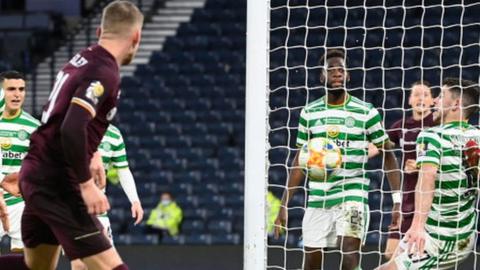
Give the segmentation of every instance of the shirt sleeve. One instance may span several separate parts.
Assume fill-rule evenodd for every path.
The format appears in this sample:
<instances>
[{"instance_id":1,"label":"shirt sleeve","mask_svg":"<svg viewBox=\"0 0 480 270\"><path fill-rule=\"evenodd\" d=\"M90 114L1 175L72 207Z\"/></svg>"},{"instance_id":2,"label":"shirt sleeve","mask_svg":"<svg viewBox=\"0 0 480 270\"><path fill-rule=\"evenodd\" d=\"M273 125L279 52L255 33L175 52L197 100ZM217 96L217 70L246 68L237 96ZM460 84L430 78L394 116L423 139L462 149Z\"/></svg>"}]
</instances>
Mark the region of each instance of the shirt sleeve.
<instances>
[{"instance_id":1,"label":"shirt sleeve","mask_svg":"<svg viewBox=\"0 0 480 270\"><path fill-rule=\"evenodd\" d=\"M301 112L299 120L297 135L296 143L297 147L300 147L305 144L308 140L309 130L308 125L309 127L308 120L308 116L304 108Z\"/></svg>"},{"instance_id":2,"label":"shirt sleeve","mask_svg":"<svg viewBox=\"0 0 480 270\"><path fill-rule=\"evenodd\" d=\"M80 106L85 109L91 114L93 118L96 116L97 109L100 108L103 103L108 97L112 90L103 80L86 80L78 87L73 97L71 102L75 104Z\"/></svg>"},{"instance_id":3,"label":"shirt sleeve","mask_svg":"<svg viewBox=\"0 0 480 270\"><path fill-rule=\"evenodd\" d=\"M382 119L378 111L374 108L372 108L369 113L368 115L368 119L366 123L366 131L368 140L372 143L377 146L381 145L387 141L389 139L387 134L384 128L382 123Z\"/></svg>"},{"instance_id":4,"label":"shirt sleeve","mask_svg":"<svg viewBox=\"0 0 480 270\"><path fill-rule=\"evenodd\" d=\"M401 127L402 121L396 121L387 131L388 135L390 140L398 146L400 143L400 137L402 126Z\"/></svg>"},{"instance_id":5,"label":"shirt sleeve","mask_svg":"<svg viewBox=\"0 0 480 270\"><path fill-rule=\"evenodd\" d=\"M417 138L416 145L417 160L416 161L417 166L419 167L423 164L429 163L439 167L441 154L441 147L438 136L435 133L427 131L421 131Z\"/></svg>"},{"instance_id":6,"label":"shirt sleeve","mask_svg":"<svg viewBox=\"0 0 480 270\"><path fill-rule=\"evenodd\" d=\"M125 144L123 138L123 137L120 133L120 136L115 145L113 145L112 152L112 158L111 163L113 167L118 169L123 168L128 168L128 164L126 150Z\"/></svg>"}]
</instances>

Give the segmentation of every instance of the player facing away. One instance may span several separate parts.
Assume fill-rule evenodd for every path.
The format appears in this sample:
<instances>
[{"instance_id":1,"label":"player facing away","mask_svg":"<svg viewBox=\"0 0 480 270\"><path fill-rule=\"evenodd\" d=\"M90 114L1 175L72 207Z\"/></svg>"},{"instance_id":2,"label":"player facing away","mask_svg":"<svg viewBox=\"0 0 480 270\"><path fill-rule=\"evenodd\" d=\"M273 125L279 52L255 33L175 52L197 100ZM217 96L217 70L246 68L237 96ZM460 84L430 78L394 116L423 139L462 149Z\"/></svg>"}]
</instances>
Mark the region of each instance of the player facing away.
<instances>
[{"instance_id":1,"label":"player facing away","mask_svg":"<svg viewBox=\"0 0 480 270\"><path fill-rule=\"evenodd\" d=\"M131 213L136 225L142 221L144 212L139 198L132 173L129 168L124 140L120 130L112 124L110 124L98 148L102 158L105 170L113 168L117 170L120 184L121 185L131 204ZM113 239L110 222L107 213L103 213L97 216L102 225L106 234L113 246ZM86 269L86 265L79 259L71 261L72 270L81 270ZM106 192L104 188L102 192Z\"/></svg>"},{"instance_id":2,"label":"player facing away","mask_svg":"<svg viewBox=\"0 0 480 270\"><path fill-rule=\"evenodd\" d=\"M425 81L417 81L412 84L408 102L408 104L411 108L412 114L410 117L401 119L394 123L388 131L389 139L398 147L402 149L403 157L402 161L403 175L402 198L401 210L402 214L401 222L398 227L390 227L390 232L385 251L385 259L390 259L399 243L401 237L409 228L413 218L415 191L418 175L415 164L416 156L415 148L417 136L421 130L434 125L431 109L433 105L433 97L429 82Z\"/></svg>"},{"instance_id":3,"label":"player facing away","mask_svg":"<svg viewBox=\"0 0 480 270\"><path fill-rule=\"evenodd\" d=\"M368 207L368 197L369 181L363 168L368 161L367 150L369 143L376 145L383 153L385 167L393 192L398 193L400 186L400 176L396 159L392 151L393 144L389 140L387 134L383 128L380 113L370 104L349 95L345 86L349 76L346 66L346 57L343 50L329 49L319 62L324 68L321 74L321 82L326 84L326 95L319 99L305 106L301 111L297 137L297 146L300 147L312 138L323 137L331 139L341 148L343 159L342 167L334 173L324 182L308 180L308 201L302 225L305 259L304 269L323 269L323 248L340 248L342 255L342 269L356 269L359 265L359 252L368 227L369 212ZM276 221L276 234L284 224L287 218L286 206L296 190L305 178L303 170L298 167L298 151L289 176L287 190L283 193L281 210ZM394 206L393 224L397 224L399 220L400 200Z\"/></svg>"},{"instance_id":4,"label":"player facing away","mask_svg":"<svg viewBox=\"0 0 480 270\"><path fill-rule=\"evenodd\" d=\"M22 219L22 238L25 245L25 257L8 256L0 259L0 264L7 269L55 269L58 262L61 244L69 260L82 259L89 269L128 269L118 254L102 231L102 227L96 216L108 210L109 206L106 196L95 184L89 170L89 163L116 111L116 105L119 94L119 66L129 64L134 57L139 46L143 21L143 15L135 5L128 1L113 1L104 8L100 27L97 32L99 39L98 44L85 49L77 54L60 70L42 116L42 124L32 136L30 149L23 162L20 174L20 185L25 202L25 207Z\"/></svg>"},{"instance_id":5,"label":"player facing away","mask_svg":"<svg viewBox=\"0 0 480 270\"><path fill-rule=\"evenodd\" d=\"M5 106L0 119L0 145L2 153L2 163L1 172L4 176L18 173L23 159L29 148L30 140L30 136L37 128L41 123L22 109L26 92L25 79L24 75L16 71L7 71L0 74L0 79L2 84L3 100ZM7 233L4 229L0 229L0 238L7 234L11 239L10 248L12 252L23 252L23 243L21 237L21 219L24 207L24 202L22 198L8 192L4 192L3 197L7 205L10 222L10 229Z\"/></svg>"},{"instance_id":6,"label":"player facing away","mask_svg":"<svg viewBox=\"0 0 480 270\"><path fill-rule=\"evenodd\" d=\"M415 210L412 224L401 241L392 259L379 269L447 269L458 266L471 252L475 242L476 228L476 206L478 183L478 166L480 135L480 130L468 123L468 118L478 111L478 102L480 89L471 81L447 78L443 82L440 95L435 100L433 117L440 125L426 129L419 134L417 140L417 165L420 169L415 194Z\"/></svg>"}]
</instances>

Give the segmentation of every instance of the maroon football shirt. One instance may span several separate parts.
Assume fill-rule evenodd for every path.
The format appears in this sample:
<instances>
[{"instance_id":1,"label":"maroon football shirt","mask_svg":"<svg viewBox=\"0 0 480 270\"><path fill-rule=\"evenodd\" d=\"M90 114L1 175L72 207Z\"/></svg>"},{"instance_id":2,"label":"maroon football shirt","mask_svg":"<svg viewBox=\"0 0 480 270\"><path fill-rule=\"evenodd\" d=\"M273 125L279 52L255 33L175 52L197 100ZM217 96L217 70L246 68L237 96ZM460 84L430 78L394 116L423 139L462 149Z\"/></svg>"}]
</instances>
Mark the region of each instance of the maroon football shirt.
<instances>
[{"instance_id":1,"label":"maroon football shirt","mask_svg":"<svg viewBox=\"0 0 480 270\"><path fill-rule=\"evenodd\" d=\"M29 182L55 185L67 176L72 183L86 180L77 175L73 169L74 165L68 164L65 154L64 143L62 145L61 129L65 119L73 119L65 118L70 106L79 106L86 110L94 117L86 126L87 136L85 145L87 146L86 155L82 156L82 163L88 164L93 154L96 150L108 126L116 111L116 104L119 94L119 69L115 59L109 52L99 45L95 45L80 52L67 63L58 74L47 104L45 105L42 117L42 125L31 136L30 149L24 161L25 179L20 180ZM75 120L69 125L76 125Z\"/></svg>"},{"instance_id":2,"label":"maroon football shirt","mask_svg":"<svg viewBox=\"0 0 480 270\"><path fill-rule=\"evenodd\" d=\"M404 167L406 160L411 159L416 160L416 140L419 133L426 128L434 126L433 114L431 113L423 119L418 121L413 119L413 117L410 117L404 120L402 119L394 123L388 131L389 136L391 141L395 143L397 147L402 148L402 171ZM413 215L415 204L415 189L418 177L418 173L413 173L409 174L403 173L403 182L402 211L403 215Z\"/></svg>"}]
</instances>

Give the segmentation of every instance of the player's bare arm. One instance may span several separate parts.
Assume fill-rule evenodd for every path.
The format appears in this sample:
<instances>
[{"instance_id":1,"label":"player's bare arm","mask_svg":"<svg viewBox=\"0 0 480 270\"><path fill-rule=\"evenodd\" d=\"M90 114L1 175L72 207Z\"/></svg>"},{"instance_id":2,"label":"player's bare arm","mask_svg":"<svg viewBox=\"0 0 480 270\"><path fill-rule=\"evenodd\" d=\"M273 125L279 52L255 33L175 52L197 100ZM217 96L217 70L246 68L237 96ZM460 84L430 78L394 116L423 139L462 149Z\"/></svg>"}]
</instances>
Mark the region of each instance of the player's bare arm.
<instances>
[{"instance_id":1,"label":"player's bare arm","mask_svg":"<svg viewBox=\"0 0 480 270\"><path fill-rule=\"evenodd\" d=\"M4 192L0 193L0 220L2 224L4 231L8 232L10 229L10 225L8 216L8 212L6 204L3 198L3 193Z\"/></svg>"},{"instance_id":2,"label":"player's bare arm","mask_svg":"<svg viewBox=\"0 0 480 270\"><path fill-rule=\"evenodd\" d=\"M287 218L287 210L288 204L290 200L294 195L297 190L297 187L304 181L305 177L304 173L299 166L298 159L299 154L298 151L294 159L292 168L290 172L288 180L287 189L283 194L281 202L281 207L275 222L275 230L274 232L275 238L278 238L282 229L286 222Z\"/></svg>"},{"instance_id":3,"label":"player's bare arm","mask_svg":"<svg viewBox=\"0 0 480 270\"><path fill-rule=\"evenodd\" d=\"M390 186L392 193L394 203L392 211L392 222L388 229L396 229L399 227L401 215L400 214L400 207L401 197L400 199L401 179L400 172L397 161L395 155L393 151L395 145L391 141L387 141L379 147L377 146L383 154L384 162L384 169L386 173Z\"/></svg>"},{"instance_id":4,"label":"player's bare arm","mask_svg":"<svg viewBox=\"0 0 480 270\"><path fill-rule=\"evenodd\" d=\"M136 219L135 220L134 224L137 225L143 220L144 212L143 208L140 202L141 201L136 201L132 203L131 208L132 218Z\"/></svg>"},{"instance_id":5,"label":"player's bare arm","mask_svg":"<svg viewBox=\"0 0 480 270\"><path fill-rule=\"evenodd\" d=\"M415 212L411 227L407 232L404 239L408 242L408 247L410 252L415 251L419 254L423 254L425 243L425 225L429 212L431 208L435 189L435 179L438 169L436 165L426 163L422 165L420 169L418 181L416 188L415 199Z\"/></svg>"},{"instance_id":6,"label":"player's bare arm","mask_svg":"<svg viewBox=\"0 0 480 270\"><path fill-rule=\"evenodd\" d=\"M18 197L22 195L21 194L19 186L19 178L18 173L12 173L7 175L6 175L0 183L0 187L14 196Z\"/></svg>"},{"instance_id":7,"label":"player's bare arm","mask_svg":"<svg viewBox=\"0 0 480 270\"><path fill-rule=\"evenodd\" d=\"M105 188L106 184L106 176L101 154L98 151L93 154L90 164L90 171L95 182L100 189L101 189Z\"/></svg>"}]
</instances>

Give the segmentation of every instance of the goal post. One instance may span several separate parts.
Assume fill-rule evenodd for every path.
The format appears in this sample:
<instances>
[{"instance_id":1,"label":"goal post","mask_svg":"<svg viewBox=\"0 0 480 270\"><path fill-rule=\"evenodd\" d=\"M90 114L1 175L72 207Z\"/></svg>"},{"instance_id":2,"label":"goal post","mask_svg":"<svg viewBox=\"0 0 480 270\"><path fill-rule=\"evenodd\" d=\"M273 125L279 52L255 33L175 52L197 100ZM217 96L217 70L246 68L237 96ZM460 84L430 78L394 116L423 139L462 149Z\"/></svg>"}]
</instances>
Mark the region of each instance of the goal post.
<instances>
[{"instance_id":1,"label":"goal post","mask_svg":"<svg viewBox=\"0 0 480 270\"><path fill-rule=\"evenodd\" d=\"M267 160L268 132L267 120L268 115L269 71L269 9L270 5L269 0L247 0L247 40L246 97L245 132L245 191L244 198L244 270L261 270L266 269L267 254L266 214L267 174L268 164Z\"/></svg>"}]
</instances>

